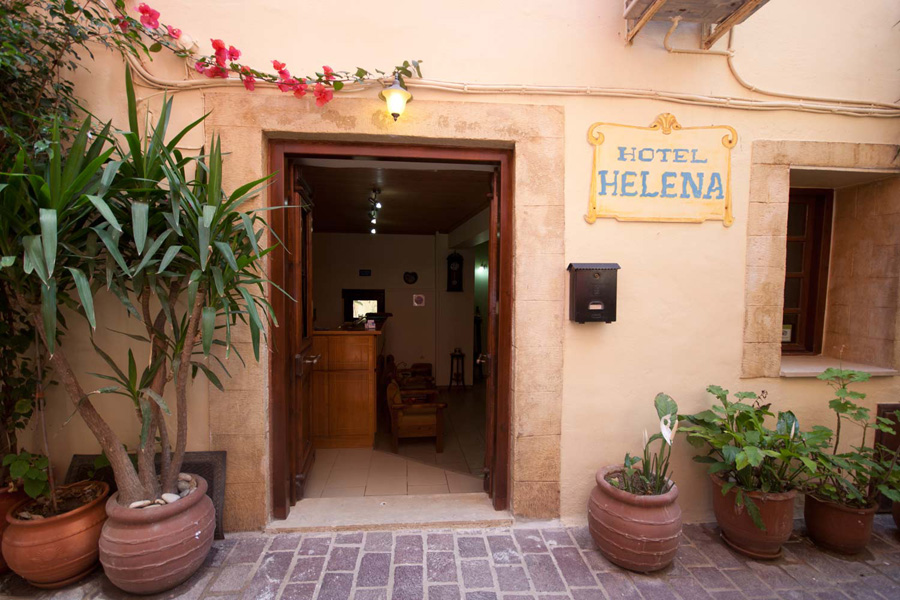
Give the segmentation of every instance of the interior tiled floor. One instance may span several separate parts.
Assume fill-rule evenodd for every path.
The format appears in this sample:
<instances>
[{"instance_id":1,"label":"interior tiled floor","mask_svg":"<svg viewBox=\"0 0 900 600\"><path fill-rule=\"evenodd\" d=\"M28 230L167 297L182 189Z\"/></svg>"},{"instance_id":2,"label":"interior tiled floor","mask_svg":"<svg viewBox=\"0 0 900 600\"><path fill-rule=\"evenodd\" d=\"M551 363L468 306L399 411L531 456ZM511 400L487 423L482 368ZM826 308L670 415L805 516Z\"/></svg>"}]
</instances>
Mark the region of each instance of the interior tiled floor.
<instances>
[{"instance_id":1,"label":"interior tiled floor","mask_svg":"<svg viewBox=\"0 0 900 600\"><path fill-rule=\"evenodd\" d=\"M444 452L436 453L434 438L406 439L400 441L398 454L393 454L386 415L379 415L379 426L374 449L321 449L316 451L316 460L311 470L304 498L331 497L442 494L466 493L483 491L485 404L484 384L451 391L441 391L440 398L448 404L445 416L445 435Z\"/></svg>"},{"instance_id":2,"label":"interior tiled floor","mask_svg":"<svg viewBox=\"0 0 900 600\"><path fill-rule=\"evenodd\" d=\"M316 461L310 474L308 485L304 494L304 498L329 497L405 495L444 494L478 492L483 490L483 479L467 474L445 469L401 456L372 449L317 450Z\"/></svg>"}]
</instances>

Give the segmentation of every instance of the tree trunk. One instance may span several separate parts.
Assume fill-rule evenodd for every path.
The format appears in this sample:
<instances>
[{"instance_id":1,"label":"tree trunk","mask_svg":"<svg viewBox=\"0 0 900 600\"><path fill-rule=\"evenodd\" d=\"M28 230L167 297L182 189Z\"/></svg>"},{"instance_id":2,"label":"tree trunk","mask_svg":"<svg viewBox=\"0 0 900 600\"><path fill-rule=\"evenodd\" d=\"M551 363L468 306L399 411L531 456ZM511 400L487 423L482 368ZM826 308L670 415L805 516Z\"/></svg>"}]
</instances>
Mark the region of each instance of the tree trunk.
<instances>
[{"instance_id":1,"label":"tree trunk","mask_svg":"<svg viewBox=\"0 0 900 600\"><path fill-rule=\"evenodd\" d=\"M191 371L191 360L198 330L202 311L205 301L205 290L202 286L196 292L181 351L178 368L175 376L176 394L176 408L177 420L176 443L169 471L166 475L163 485L164 489L173 489L176 485L177 477L182 465L186 449L187 433L187 405L186 390Z\"/></svg>"},{"instance_id":2,"label":"tree trunk","mask_svg":"<svg viewBox=\"0 0 900 600\"><path fill-rule=\"evenodd\" d=\"M120 504L127 505L136 501L146 499L146 494L136 471L122 443L96 410L80 385L70 364L62 348L58 344L56 350L49 358L50 364L68 394L70 399L76 406L77 411L100 444L110 463L118 488L118 500ZM46 348L47 344L47 337L39 307L23 302L23 306L28 306L28 313Z\"/></svg>"}]
</instances>

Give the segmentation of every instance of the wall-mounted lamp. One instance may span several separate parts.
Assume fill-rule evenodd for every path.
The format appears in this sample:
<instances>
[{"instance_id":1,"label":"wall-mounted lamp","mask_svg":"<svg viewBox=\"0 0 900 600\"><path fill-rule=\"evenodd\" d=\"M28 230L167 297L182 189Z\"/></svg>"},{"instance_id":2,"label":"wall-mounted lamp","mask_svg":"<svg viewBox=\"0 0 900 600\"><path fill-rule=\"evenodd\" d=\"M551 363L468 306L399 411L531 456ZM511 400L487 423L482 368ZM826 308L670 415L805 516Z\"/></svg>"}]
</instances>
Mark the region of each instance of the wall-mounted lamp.
<instances>
[{"instance_id":1,"label":"wall-mounted lamp","mask_svg":"<svg viewBox=\"0 0 900 600\"><path fill-rule=\"evenodd\" d=\"M386 88L379 94L379 98L385 101L387 106L387 112L392 116L395 122L402 115L408 102L412 101L412 95L402 86L398 77L395 77L392 85Z\"/></svg>"},{"instance_id":2,"label":"wall-mounted lamp","mask_svg":"<svg viewBox=\"0 0 900 600\"><path fill-rule=\"evenodd\" d=\"M487 264L483 262L477 267L477 271L480 273L486 272L488 268Z\"/></svg>"}]
</instances>

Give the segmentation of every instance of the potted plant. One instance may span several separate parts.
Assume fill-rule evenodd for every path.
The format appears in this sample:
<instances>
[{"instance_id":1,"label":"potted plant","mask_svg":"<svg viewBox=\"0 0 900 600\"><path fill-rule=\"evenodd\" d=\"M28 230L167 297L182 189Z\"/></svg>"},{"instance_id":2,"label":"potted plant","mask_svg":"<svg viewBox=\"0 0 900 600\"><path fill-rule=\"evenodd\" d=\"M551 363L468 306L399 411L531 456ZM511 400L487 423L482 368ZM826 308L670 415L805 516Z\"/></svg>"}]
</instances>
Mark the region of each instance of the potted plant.
<instances>
[{"instance_id":1,"label":"potted plant","mask_svg":"<svg viewBox=\"0 0 900 600\"><path fill-rule=\"evenodd\" d=\"M175 146L202 118L168 139L166 127L173 102L166 100L157 121L140 137L135 97L129 74L127 89L130 131L125 131L117 160L110 159L114 149L100 150L110 137L107 126L86 151L91 121L85 120L64 162L57 135L51 144L50 177L39 186L24 152L5 192L6 223L18 222L4 231L9 246L21 243L22 251L0 275L7 279L47 350L51 367L110 462L119 491L107 502L108 521L100 543L100 557L109 579L124 591L153 594L178 585L199 568L211 547L215 513L202 478L180 472L187 443L188 384L200 373L221 390L222 382L207 362L220 360L211 350L221 346L226 356L236 350L231 343L231 330L240 322L248 324L255 354L258 359L260 336L271 309L262 296L266 282L257 265L268 250L260 245L266 223L257 215L239 210L242 204L257 194L264 179L240 187L229 195L222 190L222 151L217 140L208 155L184 158ZM98 375L112 384L86 394L57 339L60 305L76 308L93 330L96 326L93 295L104 286L142 323L147 336L129 335L130 339L149 345L150 360L141 370L129 350L127 366L121 365L95 344L95 349L110 371ZM130 400L142 425L135 467L121 440L93 406L90 395L117 394ZM171 440L163 414L170 412L163 395L168 381L174 381L176 429ZM155 469L154 454L161 453L160 472ZM189 164L196 175L187 177Z\"/></svg>"},{"instance_id":2,"label":"potted plant","mask_svg":"<svg viewBox=\"0 0 900 600\"><path fill-rule=\"evenodd\" d=\"M83 205L72 211L73 218L62 231L68 235L57 236L56 208L79 199L89 206L85 198L101 186L102 165L110 155L101 151L105 141L99 138L88 144L89 128L87 122L72 141L67 157L64 161L59 127L53 127L46 160L32 159L24 150L20 150L10 172L0 182L0 246L4 255L0 277L11 299L33 327L36 314L56 320L57 302L65 297L66 288L49 279L48 274L82 259L75 252L86 212ZM82 578L96 566L97 542L105 515L103 502L108 494L108 486L83 483L56 489L47 458L25 453L6 458L12 477L23 477L25 490L31 498L11 508L5 515L8 526L2 541L4 559L13 571L39 586L56 587ZM47 339L52 340L48 349L51 353L59 337L55 325L36 348L34 404L44 442L44 454L49 455L43 412L42 359ZM83 393L78 397L81 404L90 403ZM65 252L57 251L61 240ZM55 296L58 289L64 296Z\"/></svg>"},{"instance_id":3,"label":"potted plant","mask_svg":"<svg viewBox=\"0 0 900 600\"><path fill-rule=\"evenodd\" d=\"M892 434L894 421L883 417L871 417L869 409L859 405L867 395L851 389L849 385L868 381L870 374L859 371L830 368L818 376L834 390L835 397L828 403L837 418L832 444L818 449L813 455L818 467L815 477L809 479L805 498L804 513L808 536L818 545L840 553L855 554L865 549L871 537L874 518L878 505L878 495L882 494L896 502L900 500L900 468L897 464L900 449L891 450L876 444L868 445L869 434L877 430ZM842 446L842 441L846 442L845 426L851 426L858 437L858 445Z\"/></svg>"},{"instance_id":4,"label":"potted plant","mask_svg":"<svg viewBox=\"0 0 900 600\"><path fill-rule=\"evenodd\" d=\"M660 422L660 432L644 440L643 457L636 457L626 454L624 464L606 466L597 472L596 485L589 498L588 515L590 533L601 553L612 562L624 568L639 572L657 571L668 566L673 560L678 547L682 528L681 509L677 503L678 489L670 477L669 468L671 449L678 426L677 403L665 393L659 393L654 402ZM656 441L658 445L656 451L650 448Z\"/></svg>"},{"instance_id":5,"label":"potted plant","mask_svg":"<svg viewBox=\"0 0 900 600\"><path fill-rule=\"evenodd\" d=\"M0 290L0 339L4 340L0 348L0 457L4 458L0 466L0 541L7 526L5 516L8 510L26 497L20 479L10 475L9 468L13 457L18 456L17 432L24 429L33 411L34 375L29 350L34 341L32 328L25 315L9 299L9 295ZM0 574L7 572L9 568L0 553Z\"/></svg>"},{"instance_id":6,"label":"potted plant","mask_svg":"<svg viewBox=\"0 0 900 600\"><path fill-rule=\"evenodd\" d=\"M780 557L782 544L789 538L793 528L794 501L803 477L815 471L816 466L811 457L814 449L827 442L830 431L817 426L810 432L802 432L794 414L789 411L773 414L770 410L771 404L762 404L765 394L760 397L751 391L733 394L737 401L729 401L729 391L717 386L708 386L707 391L717 398L720 405L696 414L682 417L688 424L682 429L691 445L709 448L706 454L694 457L694 461L709 464L709 475L713 485L713 507L724 541L734 549L750 557L767 559ZM774 417L774 429L765 423Z\"/></svg>"}]
</instances>

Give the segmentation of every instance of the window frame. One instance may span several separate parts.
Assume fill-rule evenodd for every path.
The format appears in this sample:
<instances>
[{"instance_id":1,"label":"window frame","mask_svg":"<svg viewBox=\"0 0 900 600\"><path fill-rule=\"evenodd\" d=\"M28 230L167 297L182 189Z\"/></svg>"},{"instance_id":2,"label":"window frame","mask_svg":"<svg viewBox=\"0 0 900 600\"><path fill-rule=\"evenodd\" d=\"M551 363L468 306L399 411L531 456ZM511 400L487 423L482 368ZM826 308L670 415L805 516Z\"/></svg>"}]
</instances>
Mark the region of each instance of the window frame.
<instances>
[{"instance_id":1,"label":"window frame","mask_svg":"<svg viewBox=\"0 0 900 600\"><path fill-rule=\"evenodd\" d=\"M789 309L782 303L782 323L786 314L797 315L797 333L794 342L781 342L781 355L816 355L821 353L823 344L828 281L834 208L834 189L791 188L789 192L789 210L791 204L805 204L807 208L804 236L791 236L786 230L785 245L785 268L784 289L787 290L787 279L801 279L801 285L799 307ZM802 242L806 244L803 259L803 271L790 274L787 269L787 245L791 242Z\"/></svg>"}]
</instances>

